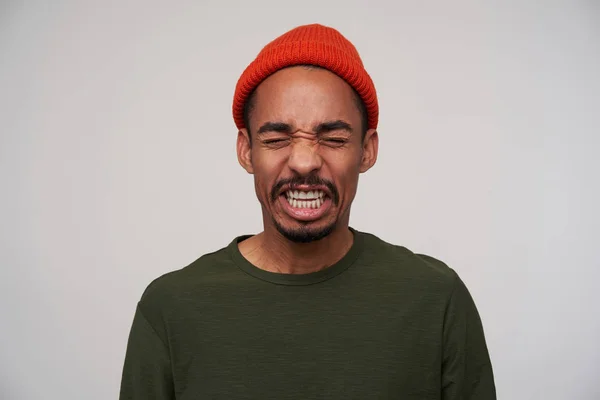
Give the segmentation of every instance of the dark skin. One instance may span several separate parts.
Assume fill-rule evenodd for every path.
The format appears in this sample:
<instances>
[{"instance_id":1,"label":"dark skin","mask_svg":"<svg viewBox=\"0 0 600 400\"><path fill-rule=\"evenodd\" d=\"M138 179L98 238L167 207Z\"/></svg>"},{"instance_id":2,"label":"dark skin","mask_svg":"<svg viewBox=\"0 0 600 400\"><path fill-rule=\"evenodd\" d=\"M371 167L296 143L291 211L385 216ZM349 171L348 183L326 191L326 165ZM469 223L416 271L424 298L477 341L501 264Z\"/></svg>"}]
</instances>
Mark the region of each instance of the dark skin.
<instances>
[{"instance_id":1,"label":"dark skin","mask_svg":"<svg viewBox=\"0 0 600 400\"><path fill-rule=\"evenodd\" d=\"M303 274L329 267L342 258L352 245L353 236L348 228L350 209L356 193L359 175L370 169L376 162L378 150L378 137L376 129L369 129L363 134L361 119L352 88L342 79L327 70L292 67L275 72L257 87L254 106L249 118L250 135L247 129L240 129L237 140L237 153L239 162L246 171L254 175L256 193L262 208L264 231L240 243L239 247L242 255L257 267L272 272ZM331 200L322 215L311 221L298 220L286 207L284 201L286 186L280 183L291 181L304 183L327 182L326 194ZM291 238L304 237L304 244ZM310 185L303 187L310 191Z\"/></svg>"}]
</instances>

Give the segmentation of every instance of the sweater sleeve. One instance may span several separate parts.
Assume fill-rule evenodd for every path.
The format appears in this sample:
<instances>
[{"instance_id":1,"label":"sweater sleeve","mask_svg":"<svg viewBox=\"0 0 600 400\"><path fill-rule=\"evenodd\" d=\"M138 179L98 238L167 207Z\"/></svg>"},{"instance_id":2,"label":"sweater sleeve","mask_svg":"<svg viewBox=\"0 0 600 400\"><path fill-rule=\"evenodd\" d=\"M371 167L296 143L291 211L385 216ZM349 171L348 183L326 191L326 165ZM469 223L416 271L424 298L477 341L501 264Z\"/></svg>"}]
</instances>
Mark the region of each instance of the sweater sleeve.
<instances>
[{"instance_id":1,"label":"sweater sleeve","mask_svg":"<svg viewBox=\"0 0 600 400\"><path fill-rule=\"evenodd\" d=\"M443 340L442 385L443 400L496 400L496 393L493 372L480 317L474 302L468 290L460 278L456 276L453 291L448 304L444 321Z\"/></svg>"},{"instance_id":2,"label":"sweater sleeve","mask_svg":"<svg viewBox=\"0 0 600 400\"><path fill-rule=\"evenodd\" d=\"M167 345L163 341L145 317L138 304L134 318L128 341L122 377L119 400L170 400L175 399L170 357Z\"/></svg>"}]
</instances>

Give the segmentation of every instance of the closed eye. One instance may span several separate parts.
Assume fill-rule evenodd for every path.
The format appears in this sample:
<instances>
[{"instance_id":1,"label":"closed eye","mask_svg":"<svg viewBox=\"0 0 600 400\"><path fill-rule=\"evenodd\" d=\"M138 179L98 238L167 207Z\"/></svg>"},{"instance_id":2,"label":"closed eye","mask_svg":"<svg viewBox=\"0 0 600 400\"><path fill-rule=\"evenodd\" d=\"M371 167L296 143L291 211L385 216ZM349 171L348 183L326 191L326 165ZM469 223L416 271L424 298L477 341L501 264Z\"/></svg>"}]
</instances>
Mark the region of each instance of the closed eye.
<instances>
[{"instance_id":1,"label":"closed eye","mask_svg":"<svg viewBox=\"0 0 600 400\"><path fill-rule=\"evenodd\" d=\"M289 140L286 138L279 138L275 139L269 139L263 140L263 143L268 144L280 143Z\"/></svg>"},{"instance_id":2,"label":"closed eye","mask_svg":"<svg viewBox=\"0 0 600 400\"><path fill-rule=\"evenodd\" d=\"M339 137L328 137L326 138L322 138L321 141L326 145L328 145L334 147L341 147L347 143L348 139L347 138Z\"/></svg>"},{"instance_id":3,"label":"closed eye","mask_svg":"<svg viewBox=\"0 0 600 400\"><path fill-rule=\"evenodd\" d=\"M286 147L289 143L291 138L287 137L280 137L278 138L266 138L262 140L261 141L262 145L266 147L267 148L274 149L278 149Z\"/></svg>"}]
</instances>

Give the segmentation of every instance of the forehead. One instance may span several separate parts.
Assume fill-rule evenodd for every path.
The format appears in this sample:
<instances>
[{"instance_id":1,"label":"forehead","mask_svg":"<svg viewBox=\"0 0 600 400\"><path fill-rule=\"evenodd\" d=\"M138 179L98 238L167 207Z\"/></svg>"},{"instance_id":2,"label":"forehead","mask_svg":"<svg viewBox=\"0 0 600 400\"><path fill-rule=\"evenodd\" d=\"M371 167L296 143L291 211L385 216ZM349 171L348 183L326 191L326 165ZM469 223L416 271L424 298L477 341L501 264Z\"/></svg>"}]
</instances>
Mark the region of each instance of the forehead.
<instances>
[{"instance_id":1,"label":"forehead","mask_svg":"<svg viewBox=\"0 0 600 400\"><path fill-rule=\"evenodd\" d=\"M340 119L352 120L360 117L355 102L355 95L350 85L337 75L325 69L300 66L295 66L278 71L267 78L258 86L254 95L252 109L253 121L276 120L298 124L321 122L325 120Z\"/></svg>"}]
</instances>

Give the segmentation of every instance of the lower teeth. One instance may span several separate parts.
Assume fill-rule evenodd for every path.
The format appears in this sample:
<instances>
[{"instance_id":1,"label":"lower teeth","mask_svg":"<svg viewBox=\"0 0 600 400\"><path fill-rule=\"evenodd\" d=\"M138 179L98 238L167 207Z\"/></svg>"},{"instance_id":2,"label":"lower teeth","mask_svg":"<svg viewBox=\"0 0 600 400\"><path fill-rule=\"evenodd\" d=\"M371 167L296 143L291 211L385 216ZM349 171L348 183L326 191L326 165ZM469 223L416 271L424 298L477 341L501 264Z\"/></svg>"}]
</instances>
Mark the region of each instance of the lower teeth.
<instances>
[{"instance_id":1,"label":"lower teeth","mask_svg":"<svg viewBox=\"0 0 600 400\"><path fill-rule=\"evenodd\" d=\"M305 201L303 200L296 200L288 199L288 202L292 207L297 208L317 209L318 208L323 204L323 200L321 199Z\"/></svg>"}]
</instances>

